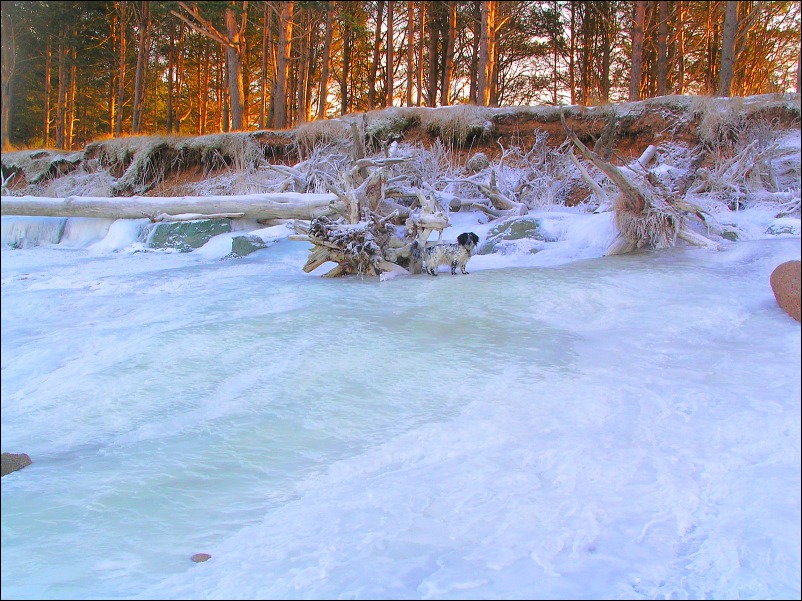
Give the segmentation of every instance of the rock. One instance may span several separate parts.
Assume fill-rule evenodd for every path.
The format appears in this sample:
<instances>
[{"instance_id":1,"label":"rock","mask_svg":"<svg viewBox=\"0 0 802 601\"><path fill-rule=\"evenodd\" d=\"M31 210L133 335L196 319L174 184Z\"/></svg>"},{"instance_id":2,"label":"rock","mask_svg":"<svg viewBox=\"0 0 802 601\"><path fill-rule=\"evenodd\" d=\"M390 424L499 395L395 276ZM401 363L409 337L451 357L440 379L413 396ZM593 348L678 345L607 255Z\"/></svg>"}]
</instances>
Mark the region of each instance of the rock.
<instances>
[{"instance_id":1,"label":"rock","mask_svg":"<svg viewBox=\"0 0 802 601\"><path fill-rule=\"evenodd\" d=\"M481 152L477 152L469 158L465 165L467 170L472 173L476 173L481 171L486 168L490 166L490 162L485 154Z\"/></svg>"},{"instance_id":2,"label":"rock","mask_svg":"<svg viewBox=\"0 0 802 601\"><path fill-rule=\"evenodd\" d=\"M802 278L802 263L798 260L792 260L781 264L775 268L770 277L770 282L772 290L779 306L797 321L802 321L802 311L800 301L800 282Z\"/></svg>"},{"instance_id":3,"label":"rock","mask_svg":"<svg viewBox=\"0 0 802 601\"><path fill-rule=\"evenodd\" d=\"M225 233L230 232L232 228L230 219L199 219L199 220L168 222L160 222L154 225L148 239L148 246L152 248L172 248L182 252L190 252L206 244L213 237Z\"/></svg>"},{"instance_id":4,"label":"rock","mask_svg":"<svg viewBox=\"0 0 802 601\"><path fill-rule=\"evenodd\" d=\"M206 553L196 553L191 557L192 561L196 562L197 563L204 562L211 558L211 555L210 555Z\"/></svg>"},{"instance_id":5,"label":"rock","mask_svg":"<svg viewBox=\"0 0 802 601\"><path fill-rule=\"evenodd\" d=\"M24 453L18 454L3 452L2 455L2 459L0 469L1 477L30 465L32 461L28 455Z\"/></svg>"},{"instance_id":6,"label":"rock","mask_svg":"<svg viewBox=\"0 0 802 601\"><path fill-rule=\"evenodd\" d=\"M258 250L263 249L269 246L263 239L255 235L240 235L232 237L232 257L244 257Z\"/></svg>"},{"instance_id":7,"label":"rock","mask_svg":"<svg viewBox=\"0 0 802 601\"><path fill-rule=\"evenodd\" d=\"M541 231L540 222L536 218L525 216L508 219L495 226L488 232L485 243L480 247L477 254L483 254L498 253L502 254L529 253L535 253L542 249L545 242L552 241L551 237L547 236Z\"/></svg>"}]
</instances>

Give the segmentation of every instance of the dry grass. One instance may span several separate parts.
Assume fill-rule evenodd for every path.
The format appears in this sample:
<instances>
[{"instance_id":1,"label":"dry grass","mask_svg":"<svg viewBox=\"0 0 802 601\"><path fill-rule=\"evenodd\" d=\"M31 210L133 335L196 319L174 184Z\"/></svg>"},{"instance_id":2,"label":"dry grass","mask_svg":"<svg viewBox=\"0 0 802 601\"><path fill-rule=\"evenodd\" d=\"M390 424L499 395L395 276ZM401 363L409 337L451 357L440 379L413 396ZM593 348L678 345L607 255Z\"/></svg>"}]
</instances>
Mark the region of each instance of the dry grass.
<instances>
[{"instance_id":1,"label":"dry grass","mask_svg":"<svg viewBox=\"0 0 802 601\"><path fill-rule=\"evenodd\" d=\"M471 105L457 105L452 106L433 108L421 108L415 109L418 113L421 126L427 130L431 135L438 137L446 143L450 143L459 147L463 147L486 138L492 134L494 128L491 118L493 114L493 109Z\"/></svg>"}]
</instances>

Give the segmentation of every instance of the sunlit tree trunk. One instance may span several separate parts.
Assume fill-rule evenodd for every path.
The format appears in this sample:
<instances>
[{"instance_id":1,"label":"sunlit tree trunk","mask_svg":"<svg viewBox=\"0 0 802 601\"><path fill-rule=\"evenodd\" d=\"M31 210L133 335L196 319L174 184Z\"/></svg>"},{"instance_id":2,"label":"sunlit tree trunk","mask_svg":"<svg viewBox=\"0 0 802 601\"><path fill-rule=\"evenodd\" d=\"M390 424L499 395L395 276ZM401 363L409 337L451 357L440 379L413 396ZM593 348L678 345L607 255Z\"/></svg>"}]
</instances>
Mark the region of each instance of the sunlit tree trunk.
<instances>
[{"instance_id":1,"label":"sunlit tree trunk","mask_svg":"<svg viewBox=\"0 0 802 601\"><path fill-rule=\"evenodd\" d=\"M288 127L288 74L293 25L294 2L289 1L280 3L279 24L279 33L277 53L276 76L275 88L272 100L273 108L273 127L279 129Z\"/></svg>"},{"instance_id":2,"label":"sunlit tree trunk","mask_svg":"<svg viewBox=\"0 0 802 601\"><path fill-rule=\"evenodd\" d=\"M232 8L226 8L225 17L228 42L225 46L228 83L228 90L231 107L231 122L233 130L238 131L245 128L244 117L244 88L242 62L242 55L245 50L245 42L244 35L247 22L246 7L243 8L241 27L237 27L236 16Z\"/></svg>"},{"instance_id":3,"label":"sunlit tree trunk","mask_svg":"<svg viewBox=\"0 0 802 601\"><path fill-rule=\"evenodd\" d=\"M2 78L2 107L0 119L1 129L0 137L2 149L7 151L10 147L10 122L13 75L15 71L17 47L16 35L13 23L8 15L4 15L2 21Z\"/></svg>"},{"instance_id":4,"label":"sunlit tree trunk","mask_svg":"<svg viewBox=\"0 0 802 601\"><path fill-rule=\"evenodd\" d=\"M146 1L139 2L138 20L139 32L139 39L137 55L137 62L135 78L134 99L132 122L132 134L136 135L141 134L144 106L146 67L148 59L150 19L150 3Z\"/></svg>"},{"instance_id":5,"label":"sunlit tree trunk","mask_svg":"<svg viewBox=\"0 0 802 601\"><path fill-rule=\"evenodd\" d=\"M406 97L406 106L412 106L412 93L414 74L413 75L414 65L414 26L415 2L410 0L407 4L408 13L407 16L407 74Z\"/></svg>"},{"instance_id":6,"label":"sunlit tree trunk","mask_svg":"<svg viewBox=\"0 0 802 601\"><path fill-rule=\"evenodd\" d=\"M387 33L386 56L386 65L387 69L386 76L386 95L385 106L389 107L393 105L394 76L394 48L393 35L394 6L392 1L387 1Z\"/></svg>"},{"instance_id":7,"label":"sunlit tree trunk","mask_svg":"<svg viewBox=\"0 0 802 601\"><path fill-rule=\"evenodd\" d=\"M270 11L270 7L268 2L263 2L263 22L261 44L261 56L260 91L258 129L264 129L266 124L266 120L267 82L268 55L269 49Z\"/></svg>"},{"instance_id":8,"label":"sunlit tree trunk","mask_svg":"<svg viewBox=\"0 0 802 601\"><path fill-rule=\"evenodd\" d=\"M343 41L343 49L342 70L340 82L341 108L341 115L347 114L349 107L349 89L348 85L351 62L351 50L352 28L347 22L344 24Z\"/></svg>"},{"instance_id":9,"label":"sunlit tree trunk","mask_svg":"<svg viewBox=\"0 0 802 601\"><path fill-rule=\"evenodd\" d=\"M43 148L47 148L50 136L50 117L51 109L50 104L51 82L52 52L51 36L48 34L45 55L44 94L43 117ZM114 110L112 107L112 117ZM113 100L112 105L113 108Z\"/></svg>"},{"instance_id":10,"label":"sunlit tree trunk","mask_svg":"<svg viewBox=\"0 0 802 601\"><path fill-rule=\"evenodd\" d=\"M168 54L167 83L166 126L166 130L169 135L173 130L174 111L173 106L174 87L175 67L175 40L174 31L172 27L169 33Z\"/></svg>"},{"instance_id":11,"label":"sunlit tree trunk","mask_svg":"<svg viewBox=\"0 0 802 601\"><path fill-rule=\"evenodd\" d=\"M575 91L576 87L575 82L575 64L576 42L576 0L571 0L570 5L570 31L569 54L569 86L570 90L571 104L576 104L576 98Z\"/></svg>"},{"instance_id":12,"label":"sunlit tree trunk","mask_svg":"<svg viewBox=\"0 0 802 601\"><path fill-rule=\"evenodd\" d=\"M423 102L424 76L424 43L426 26L425 26L427 15L427 3L424 1L419 1L419 16L420 20L417 62L417 72L416 76L417 82L416 106L420 107Z\"/></svg>"},{"instance_id":13,"label":"sunlit tree trunk","mask_svg":"<svg viewBox=\"0 0 802 601\"><path fill-rule=\"evenodd\" d=\"M70 70L68 91L67 100L67 108L65 130L65 148L72 149L74 141L74 126L76 118L75 114L77 78L77 49L73 42L70 55Z\"/></svg>"},{"instance_id":14,"label":"sunlit tree trunk","mask_svg":"<svg viewBox=\"0 0 802 601\"><path fill-rule=\"evenodd\" d=\"M368 110L372 110L376 105L376 85L380 54L381 34L383 16L384 0L378 0L377 5L376 24L374 34L374 38L372 50L372 59L368 79L368 98L367 106Z\"/></svg>"},{"instance_id":15,"label":"sunlit tree trunk","mask_svg":"<svg viewBox=\"0 0 802 601\"><path fill-rule=\"evenodd\" d=\"M717 10L717 2L709 2L705 4L707 12L707 25L705 31L706 53L706 62L707 68L705 71L705 89L708 94L714 94L716 87L717 76L718 70L718 35L719 31L717 21L715 17Z\"/></svg>"},{"instance_id":16,"label":"sunlit tree trunk","mask_svg":"<svg viewBox=\"0 0 802 601\"><path fill-rule=\"evenodd\" d=\"M320 83L320 92L318 104L317 119L326 119L328 99L328 89L331 47L333 32L333 14L334 4L332 0L326 1L326 15L324 45L322 57L322 67Z\"/></svg>"},{"instance_id":17,"label":"sunlit tree trunk","mask_svg":"<svg viewBox=\"0 0 802 601\"><path fill-rule=\"evenodd\" d=\"M454 66L457 19L457 1L448 1L448 24L444 47L445 56L441 88L441 105L445 106L450 105L451 86L453 78Z\"/></svg>"},{"instance_id":18,"label":"sunlit tree trunk","mask_svg":"<svg viewBox=\"0 0 802 601\"><path fill-rule=\"evenodd\" d=\"M207 133L210 83L211 72L210 63L210 58L208 49L209 43L205 38L202 47L203 49L201 78L199 88L200 95L199 102L199 116L198 133L202 135Z\"/></svg>"},{"instance_id":19,"label":"sunlit tree trunk","mask_svg":"<svg viewBox=\"0 0 802 601\"><path fill-rule=\"evenodd\" d=\"M657 69L657 96L663 96L669 93L668 76L668 62L667 47L668 27L667 23L668 13L668 2L665 0L658 0L658 18Z\"/></svg>"},{"instance_id":20,"label":"sunlit tree trunk","mask_svg":"<svg viewBox=\"0 0 802 601\"><path fill-rule=\"evenodd\" d=\"M733 77L735 44L736 36L738 28L738 14L737 16L738 5L737 1L726 1L724 24L722 37L721 58L719 74L719 81L717 93L718 96L730 96Z\"/></svg>"},{"instance_id":21,"label":"sunlit tree trunk","mask_svg":"<svg viewBox=\"0 0 802 601\"><path fill-rule=\"evenodd\" d=\"M226 133L230 131L230 100L228 92L230 88L229 79L229 72L225 65L221 65L220 76L220 90L219 94L220 100L220 112L221 116L220 125L220 131Z\"/></svg>"},{"instance_id":22,"label":"sunlit tree trunk","mask_svg":"<svg viewBox=\"0 0 802 601\"><path fill-rule=\"evenodd\" d=\"M678 0L676 10L678 15L677 28L677 74L676 93L682 96L685 92L685 42L686 38L685 31L685 20L686 2L683 0Z\"/></svg>"},{"instance_id":23,"label":"sunlit tree trunk","mask_svg":"<svg viewBox=\"0 0 802 601\"><path fill-rule=\"evenodd\" d=\"M306 11L300 23L301 35L298 41L298 54L299 58L298 67L295 71L296 79L297 117L296 123L304 123L309 121L309 105L307 92L308 86L309 63L311 58L310 47L310 35L311 19L308 11Z\"/></svg>"},{"instance_id":24,"label":"sunlit tree trunk","mask_svg":"<svg viewBox=\"0 0 802 601\"><path fill-rule=\"evenodd\" d=\"M429 27L427 28L429 32L428 55L428 82L426 104L430 107L435 107L437 102L437 93L439 77L439 58L438 47L439 43L440 29L437 24L439 22L440 6L440 2L431 2L428 10L429 18Z\"/></svg>"},{"instance_id":25,"label":"sunlit tree trunk","mask_svg":"<svg viewBox=\"0 0 802 601\"><path fill-rule=\"evenodd\" d=\"M117 97L116 101L117 107L117 111L114 129L114 134L118 137L122 135L123 113L125 89L126 62L127 42L127 29L129 6L127 1L121 1L116 3L119 11L119 17L118 24L119 28L118 39L118 77Z\"/></svg>"},{"instance_id":26,"label":"sunlit tree trunk","mask_svg":"<svg viewBox=\"0 0 802 601\"><path fill-rule=\"evenodd\" d=\"M56 111L56 125L55 143L57 149L65 149L65 123L67 86L66 88L67 70L66 57L67 51L66 30L62 30L59 35L58 68L58 81Z\"/></svg>"},{"instance_id":27,"label":"sunlit tree trunk","mask_svg":"<svg viewBox=\"0 0 802 601\"><path fill-rule=\"evenodd\" d=\"M644 26L646 7L647 1L636 1L634 8L635 13L632 30L632 62L630 80L629 101L635 101L640 100L640 88L643 60L643 50Z\"/></svg>"},{"instance_id":28,"label":"sunlit tree trunk","mask_svg":"<svg viewBox=\"0 0 802 601\"><path fill-rule=\"evenodd\" d=\"M612 11L613 4L610 2L603 2L600 7L600 13L602 18L601 27L601 64L599 74L599 91L601 102L608 102L610 89L611 85L610 80L610 69L612 40L615 33L614 28L614 21Z\"/></svg>"}]
</instances>

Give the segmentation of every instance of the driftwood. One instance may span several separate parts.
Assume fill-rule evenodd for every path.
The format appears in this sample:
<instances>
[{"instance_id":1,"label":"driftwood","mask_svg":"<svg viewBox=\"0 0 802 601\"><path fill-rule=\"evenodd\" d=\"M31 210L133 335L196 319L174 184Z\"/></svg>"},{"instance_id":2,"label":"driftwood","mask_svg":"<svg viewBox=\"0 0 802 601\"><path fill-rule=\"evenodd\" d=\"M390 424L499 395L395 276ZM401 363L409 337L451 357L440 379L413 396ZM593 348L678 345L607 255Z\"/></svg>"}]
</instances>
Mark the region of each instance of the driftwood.
<instances>
[{"instance_id":1,"label":"driftwood","mask_svg":"<svg viewBox=\"0 0 802 601\"><path fill-rule=\"evenodd\" d=\"M478 202L469 203L471 207L481 210L489 215L496 217L516 216L525 215L529 212L525 204L511 199L504 195L497 186L495 169L490 171L490 183L486 184L474 178L467 178L455 180L445 180L460 183L468 183L477 186L478 190L490 200L492 207Z\"/></svg>"},{"instance_id":2,"label":"driftwood","mask_svg":"<svg viewBox=\"0 0 802 601\"><path fill-rule=\"evenodd\" d=\"M313 219L308 225L296 222L295 229L300 234L289 237L293 240L310 241L313 245L303 270L308 273L316 269L327 262L334 262L338 265L326 273L323 277L333 277L345 275L376 276L388 271L397 274L406 274L410 272L396 262L399 254L398 250L403 244L395 234L395 226L392 225L390 216L382 217L372 213L367 221L353 224L334 221L324 216Z\"/></svg>"},{"instance_id":3,"label":"driftwood","mask_svg":"<svg viewBox=\"0 0 802 601\"><path fill-rule=\"evenodd\" d=\"M611 205L609 198L605 191L595 182L584 167L574 155L573 151L568 151L568 155L570 159L579 171L582 178L587 184L593 192L597 199L599 204L597 212L602 212L608 209Z\"/></svg>"},{"instance_id":4,"label":"driftwood","mask_svg":"<svg viewBox=\"0 0 802 601\"><path fill-rule=\"evenodd\" d=\"M585 146L567 125L561 112L562 123L570 138L583 157L592 163L616 185L620 192L613 202L616 220L620 235L606 251L604 255L622 254L647 245L656 248L673 246L678 238L695 245L713 249L719 248L717 243L689 229L684 214L689 213L701 218L701 210L691 203L677 198L660 182L653 173L647 172L639 182L635 180L636 173L632 170L619 168L605 160ZM656 148L650 146L637 162L644 168L655 158Z\"/></svg>"},{"instance_id":5,"label":"driftwood","mask_svg":"<svg viewBox=\"0 0 802 601\"><path fill-rule=\"evenodd\" d=\"M149 215L197 213L208 215L223 213L238 213L245 219L311 219L324 215L336 215L342 204L334 194L271 193L234 196L134 197L79 197L55 198L24 196L19 197L1 196L0 205L2 215L109 218L114 219L138 219Z\"/></svg>"}]
</instances>

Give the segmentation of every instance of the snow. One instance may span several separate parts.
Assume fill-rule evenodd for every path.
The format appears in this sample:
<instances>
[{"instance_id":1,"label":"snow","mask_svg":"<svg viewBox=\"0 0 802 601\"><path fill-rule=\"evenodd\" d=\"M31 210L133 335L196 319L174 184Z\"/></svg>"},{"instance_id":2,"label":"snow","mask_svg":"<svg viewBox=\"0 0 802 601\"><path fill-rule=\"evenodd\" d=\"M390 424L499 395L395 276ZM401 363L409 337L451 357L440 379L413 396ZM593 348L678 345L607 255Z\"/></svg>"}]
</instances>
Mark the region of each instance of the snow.
<instances>
[{"instance_id":1,"label":"snow","mask_svg":"<svg viewBox=\"0 0 802 601\"><path fill-rule=\"evenodd\" d=\"M613 215L558 208L530 212L545 240L514 240L505 253L477 254L467 264L470 275L324 279L301 271L310 245L286 239L292 230L284 225L248 231L272 245L243 258L227 259L232 231L187 254L146 249L140 236L147 221L2 217L2 451L30 454L33 464L2 479L2 598L164 599L566 599L801 598L800 325L778 307L768 282L772 270L783 261L800 259L799 218L774 219L760 206L729 214L742 236L737 242L723 240L719 252L687 246L602 257L616 233ZM444 240L472 230L484 241L497 222L463 212L453 213ZM204 564L189 560L199 551L212 555Z\"/></svg>"}]
</instances>

